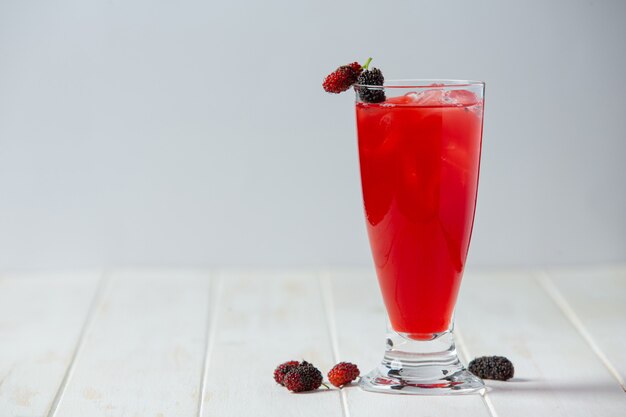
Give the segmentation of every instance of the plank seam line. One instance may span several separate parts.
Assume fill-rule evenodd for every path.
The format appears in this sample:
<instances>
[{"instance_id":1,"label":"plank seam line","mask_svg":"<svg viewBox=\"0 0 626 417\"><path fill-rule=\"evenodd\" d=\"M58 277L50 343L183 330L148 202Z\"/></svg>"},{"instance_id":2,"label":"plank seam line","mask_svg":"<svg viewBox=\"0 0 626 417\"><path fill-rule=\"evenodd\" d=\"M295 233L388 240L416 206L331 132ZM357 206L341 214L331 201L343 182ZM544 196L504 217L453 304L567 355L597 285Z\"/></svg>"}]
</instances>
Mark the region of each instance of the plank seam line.
<instances>
[{"instance_id":1,"label":"plank seam line","mask_svg":"<svg viewBox=\"0 0 626 417\"><path fill-rule=\"evenodd\" d=\"M626 384L617 369L614 367L600 347L595 341L569 303L546 271L540 271L535 277L539 284L547 293L549 297L553 300L564 315L570 322L598 358L609 372L617 381L620 385L622 390L626 391Z\"/></svg>"},{"instance_id":2,"label":"plank seam line","mask_svg":"<svg viewBox=\"0 0 626 417\"><path fill-rule=\"evenodd\" d=\"M453 331L456 335L456 344L467 362L471 356L461 332L457 328ZM489 389L488 387L481 396L484 403L491 417L499 417L488 393Z\"/></svg>"},{"instance_id":3,"label":"plank seam line","mask_svg":"<svg viewBox=\"0 0 626 417\"><path fill-rule=\"evenodd\" d=\"M93 325L98 307L100 306L110 279L108 271L103 271L94 294L77 340L76 346L71 357L66 371L47 414L47 417L55 417L67 389L67 387L75 369L76 363L85 343L87 336Z\"/></svg>"},{"instance_id":4,"label":"plank seam line","mask_svg":"<svg viewBox=\"0 0 626 417\"><path fill-rule=\"evenodd\" d=\"M198 408L198 417L202 417L204 413L205 392L208 378L208 371L210 364L210 360L214 349L217 332L218 316L218 305L223 289L223 278L220 273L210 273L209 298L209 305L207 309L205 340L205 353L203 361L203 366L201 375Z\"/></svg>"},{"instance_id":5,"label":"plank seam line","mask_svg":"<svg viewBox=\"0 0 626 417\"><path fill-rule=\"evenodd\" d=\"M334 303L332 293L332 289L330 281L330 274L326 272L319 273L319 279L324 310L326 318L326 322L328 333L330 339L333 356L335 363L339 362L340 358L338 342L337 329L335 318ZM350 413L347 400L347 395L346 390L340 389L339 391L343 417L350 417Z\"/></svg>"}]
</instances>

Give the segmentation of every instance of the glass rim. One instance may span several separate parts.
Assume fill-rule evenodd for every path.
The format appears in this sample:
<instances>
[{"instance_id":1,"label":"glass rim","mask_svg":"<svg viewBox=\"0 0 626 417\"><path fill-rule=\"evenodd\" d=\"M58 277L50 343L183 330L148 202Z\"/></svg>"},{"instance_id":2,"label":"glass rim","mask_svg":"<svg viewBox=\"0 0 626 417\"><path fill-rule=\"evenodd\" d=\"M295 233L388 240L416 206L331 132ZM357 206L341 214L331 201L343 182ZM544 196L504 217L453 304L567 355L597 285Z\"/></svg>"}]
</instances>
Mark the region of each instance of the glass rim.
<instances>
[{"instance_id":1,"label":"glass rim","mask_svg":"<svg viewBox=\"0 0 626 417\"><path fill-rule=\"evenodd\" d=\"M409 88L426 89L448 88L469 87L485 87L485 81L450 79L392 79L390 80L385 80L383 85L354 84L353 87L359 87L381 89L405 89Z\"/></svg>"}]
</instances>

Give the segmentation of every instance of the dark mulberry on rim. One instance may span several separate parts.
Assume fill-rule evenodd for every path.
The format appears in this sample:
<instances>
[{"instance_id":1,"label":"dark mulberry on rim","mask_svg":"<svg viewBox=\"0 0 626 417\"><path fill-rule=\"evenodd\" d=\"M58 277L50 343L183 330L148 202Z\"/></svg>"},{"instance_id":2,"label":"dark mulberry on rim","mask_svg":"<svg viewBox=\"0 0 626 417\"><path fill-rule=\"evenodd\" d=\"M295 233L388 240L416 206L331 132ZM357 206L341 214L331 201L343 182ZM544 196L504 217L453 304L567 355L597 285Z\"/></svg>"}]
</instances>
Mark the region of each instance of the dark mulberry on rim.
<instances>
[{"instance_id":1,"label":"dark mulberry on rim","mask_svg":"<svg viewBox=\"0 0 626 417\"><path fill-rule=\"evenodd\" d=\"M376 86L384 86L384 77L381 71L375 67L370 70L366 70L361 73L357 79L357 84L361 85ZM386 99L384 89L374 89L366 87L357 87L359 96L362 101L369 103L375 103L384 102Z\"/></svg>"}]
</instances>

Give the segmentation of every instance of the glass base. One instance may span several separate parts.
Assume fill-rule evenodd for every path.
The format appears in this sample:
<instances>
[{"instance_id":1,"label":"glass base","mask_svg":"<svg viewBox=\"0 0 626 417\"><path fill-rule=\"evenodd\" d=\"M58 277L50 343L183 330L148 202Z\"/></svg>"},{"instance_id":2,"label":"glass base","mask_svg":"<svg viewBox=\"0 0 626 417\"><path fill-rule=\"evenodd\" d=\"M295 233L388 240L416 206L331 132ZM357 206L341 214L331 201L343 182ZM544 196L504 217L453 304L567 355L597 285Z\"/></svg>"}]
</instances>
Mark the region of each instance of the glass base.
<instances>
[{"instance_id":1,"label":"glass base","mask_svg":"<svg viewBox=\"0 0 626 417\"><path fill-rule=\"evenodd\" d=\"M433 335L430 340L413 340L407 335L395 332L389 327L387 338L387 346L384 358L379 366L361 378L359 384L362 389L368 391L397 394L437 395L483 393L486 388L482 380L469 372L460 361L457 355L452 331Z\"/></svg>"}]
</instances>

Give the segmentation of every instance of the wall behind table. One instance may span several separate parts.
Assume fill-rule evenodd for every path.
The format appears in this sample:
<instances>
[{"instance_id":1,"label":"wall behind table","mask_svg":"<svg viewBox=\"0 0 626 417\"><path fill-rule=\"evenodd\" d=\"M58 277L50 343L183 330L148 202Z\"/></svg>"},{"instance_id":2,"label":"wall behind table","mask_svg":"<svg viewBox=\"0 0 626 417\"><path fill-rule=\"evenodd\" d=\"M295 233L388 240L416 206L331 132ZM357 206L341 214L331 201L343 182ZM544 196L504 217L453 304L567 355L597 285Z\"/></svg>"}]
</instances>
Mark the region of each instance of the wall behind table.
<instances>
[{"instance_id":1,"label":"wall behind table","mask_svg":"<svg viewBox=\"0 0 626 417\"><path fill-rule=\"evenodd\" d=\"M323 75L340 64L373 56L388 78L466 78L487 80L486 124L478 212L470 258L473 265L571 264L626 260L626 29L625 1L434 2L362 0L358 2L228 1L6 1L0 1L0 268L40 268L115 265L244 265L277 266L369 265L370 261L361 209L352 96L326 96L320 86Z\"/></svg>"}]
</instances>

